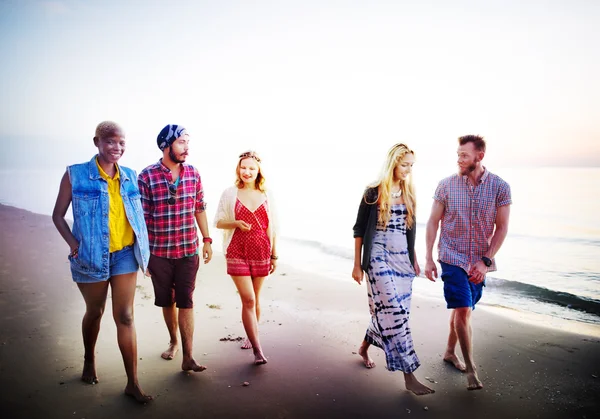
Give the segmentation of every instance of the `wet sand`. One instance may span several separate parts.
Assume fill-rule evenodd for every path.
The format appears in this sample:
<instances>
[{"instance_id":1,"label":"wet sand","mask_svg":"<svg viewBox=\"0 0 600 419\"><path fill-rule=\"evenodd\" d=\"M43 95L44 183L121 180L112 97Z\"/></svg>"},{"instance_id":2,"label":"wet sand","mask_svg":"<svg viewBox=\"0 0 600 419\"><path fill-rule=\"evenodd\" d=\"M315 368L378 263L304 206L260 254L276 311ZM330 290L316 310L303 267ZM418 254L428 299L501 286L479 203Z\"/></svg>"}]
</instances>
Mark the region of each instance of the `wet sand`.
<instances>
[{"instance_id":1,"label":"wet sand","mask_svg":"<svg viewBox=\"0 0 600 419\"><path fill-rule=\"evenodd\" d=\"M97 366L100 383L92 386L80 381L84 353L80 328L85 303L71 279L67 259L68 248L48 217L0 204L0 403L4 417L35 418L242 418L441 418L593 418L600 414L600 333L583 334L536 326L478 308L474 313L475 356L485 388L479 391L466 391L466 377L441 360L446 341L448 313L442 301L414 296L411 323L416 349L422 364L415 375L436 390L436 394L418 397L404 390L402 374L386 371L383 352L374 347L370 353L377 365L374 369L365 369L357 352L369 319L365 285L359 286L348 277L347 284L286 267L285 260L294 255L281 255L279 271L267 280L262 297L261 339L269 364L252 366L252 351L240 349L238 338L244 336L238 296L220 254L200 269L195 296L195 357L209 368L201 373L182 373L180 352L171 362L159 358L169 342L160 309L154 306L151 281L139 273L135 309L135 321L138 335L139 377L142 388L156 398L151 404L140 405L122 394L126 380L109 303L103 320L97 347ZM587 330L596 331L600 326L591 326Z\"/></svg>"}]
</instances>

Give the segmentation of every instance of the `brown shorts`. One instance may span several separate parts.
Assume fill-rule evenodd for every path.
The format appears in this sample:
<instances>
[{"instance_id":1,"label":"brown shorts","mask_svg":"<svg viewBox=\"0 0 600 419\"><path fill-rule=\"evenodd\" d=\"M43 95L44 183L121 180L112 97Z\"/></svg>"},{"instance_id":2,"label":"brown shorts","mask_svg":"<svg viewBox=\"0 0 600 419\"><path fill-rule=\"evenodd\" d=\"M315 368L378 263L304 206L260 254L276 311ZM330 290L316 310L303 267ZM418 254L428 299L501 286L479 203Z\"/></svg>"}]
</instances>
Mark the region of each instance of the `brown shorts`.
<instances>
[{"instance_id":1,"label":"brown shorts","mask_svg":"<svg viewBox=\"0 0 600 419\"><path fill-rule=\"evenodd\" d=\"M177 259L171 259L159 257L151 254L148 267L151 276L154 289L155 299L155 305L161 307L170 307L175 303L177 308L193 308L193 295L195 288L196 277L199 267L199 255Z\"/></svg>"}]
</instances>

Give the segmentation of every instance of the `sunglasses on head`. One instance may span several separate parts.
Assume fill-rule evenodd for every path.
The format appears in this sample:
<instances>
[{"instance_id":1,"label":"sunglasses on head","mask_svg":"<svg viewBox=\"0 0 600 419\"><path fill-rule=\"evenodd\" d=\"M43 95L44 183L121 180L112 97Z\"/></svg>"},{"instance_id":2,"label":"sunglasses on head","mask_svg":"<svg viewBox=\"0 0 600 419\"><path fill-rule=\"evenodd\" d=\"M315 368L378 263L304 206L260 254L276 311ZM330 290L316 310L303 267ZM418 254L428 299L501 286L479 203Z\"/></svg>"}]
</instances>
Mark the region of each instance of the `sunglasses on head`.
<instances>
[{"instance_id":1,"label":"sunglasses on head","mask_svg":"<svg viewBox=\"0 0 600 419\"><path fill-rule=\"evenodd\" d=\"M251 151L243 153L239 156L239 159L249 158L253 158L254 159L258 162L259 162L260 164L261 160L255 152Z\"/></svg>"},{"instance_id":2,"label":"sunglasses on head","mask_svg":"<svg viewBox=\"0 0 600 419\"><path fill-rule=\"evenodd\" d=\"M168 187L169 194L172 195L167 199L168 204L172 205L176 203L175 197L176 195L177 189L176 185L172 184L169 184Z\"/></svg>"}]
</instances>

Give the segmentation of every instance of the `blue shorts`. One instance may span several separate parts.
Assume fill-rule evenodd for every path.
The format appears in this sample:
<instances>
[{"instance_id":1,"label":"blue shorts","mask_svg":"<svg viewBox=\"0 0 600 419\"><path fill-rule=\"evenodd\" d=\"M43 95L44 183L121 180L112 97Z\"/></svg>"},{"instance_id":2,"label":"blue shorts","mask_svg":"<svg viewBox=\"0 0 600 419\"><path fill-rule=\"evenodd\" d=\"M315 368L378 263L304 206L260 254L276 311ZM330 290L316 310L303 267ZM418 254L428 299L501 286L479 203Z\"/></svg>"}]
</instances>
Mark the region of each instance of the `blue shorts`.
<instances>
[{"instance_id":1,"label":"blue shorts","mask_svg":"<svg viewBox=\"0 0 600 419\"><path fill-rule=\"evenodd\" d=\"M118 251L110 253L109 260L109 278L105 280L101 280L89 276L83 273L72 270L73 281L77 283L88 283L103 282L116 275L126 274L136 272L139 268L139 266L135 256L133 245L124 248Z\"/></svg>"},{"instance_id":2,"label":"blue shorts","mask_svg":"<svg viewBox=\"0 0 600 419\"><path fill-rule=\"evenodd\" d=\"M440 262L442 270L441 278L444 283L444 295L448 309L468 307L475 309L475 304L480 300L485 280L479 284L475 284L469 281L467 272L460 267Z\"/></svg>"}]
</instances>

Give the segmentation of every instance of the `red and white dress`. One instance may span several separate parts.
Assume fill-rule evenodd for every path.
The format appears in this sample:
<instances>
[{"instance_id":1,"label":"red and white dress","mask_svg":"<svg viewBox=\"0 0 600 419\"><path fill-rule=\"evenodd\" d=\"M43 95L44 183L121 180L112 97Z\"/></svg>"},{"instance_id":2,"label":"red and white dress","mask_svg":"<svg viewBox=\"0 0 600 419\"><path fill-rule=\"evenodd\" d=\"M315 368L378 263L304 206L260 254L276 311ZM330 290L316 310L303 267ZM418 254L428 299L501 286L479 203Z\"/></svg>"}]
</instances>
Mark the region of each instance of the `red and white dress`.
<instances>
[{"instance_id":1,"label":"red and white dress","mask_svg":"<svg viewBox=\"0 0 600 419\"><path fill-rule=\"evenodd\" d=\"M267 199L252 213L240 200L236 198L235 207L235 219L243 221L251 225L251 229L245 232L236 227L226 252L227 270L228 275L237 276L265 277L269 275L270 266L271 245L267 230L269 226L269 219L268 204Z\"/></svg>"}]
</instances>

